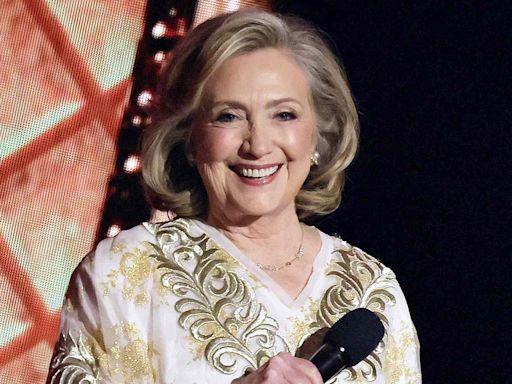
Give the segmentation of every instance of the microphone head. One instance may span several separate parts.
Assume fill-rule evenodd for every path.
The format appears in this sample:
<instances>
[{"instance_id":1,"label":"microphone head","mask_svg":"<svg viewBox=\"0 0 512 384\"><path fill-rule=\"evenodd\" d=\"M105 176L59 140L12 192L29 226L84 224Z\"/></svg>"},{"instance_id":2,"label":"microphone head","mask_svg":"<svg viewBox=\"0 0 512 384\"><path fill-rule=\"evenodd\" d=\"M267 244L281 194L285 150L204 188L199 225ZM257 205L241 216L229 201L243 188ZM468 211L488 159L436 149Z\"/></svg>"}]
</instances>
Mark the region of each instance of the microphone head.
<instances>
[{"instance_id":1,"label":"microphone head","mask_svg":"<svg viewBox=\"0 0 512 384\"><path fill-rule=\"evenodd\" d=\"M334 343L345 349L344 353L349 361L348 367L356 365L373 351L384 336L384 327L380 319L370 310L363 308L358 308L349 312L336 322L328 331L325 336L324 341Z\"/></svg>"}]
</instances>

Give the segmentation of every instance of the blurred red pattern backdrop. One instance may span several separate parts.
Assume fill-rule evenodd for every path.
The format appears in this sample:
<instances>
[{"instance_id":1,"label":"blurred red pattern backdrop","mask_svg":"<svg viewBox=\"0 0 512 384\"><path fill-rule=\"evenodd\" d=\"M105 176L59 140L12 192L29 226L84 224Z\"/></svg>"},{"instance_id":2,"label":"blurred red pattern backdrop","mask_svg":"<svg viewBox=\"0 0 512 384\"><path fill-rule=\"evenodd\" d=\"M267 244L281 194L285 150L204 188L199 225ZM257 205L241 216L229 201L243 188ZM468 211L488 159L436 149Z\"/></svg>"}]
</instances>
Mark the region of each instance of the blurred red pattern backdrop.
<instances>
[{"instance_id":1,"label":"blurred red pattern backdrop","mask_svg":"<svg viewBox=\"0 0 512 384\"><path fill-rule=\"evenodd\" d=\"M115 140L130 86L130 78L138 41L142 31L145 0L87 1L61 0L8 0L0 2L0 294L0 383L31 383L44 382L58 328L60 307L70 274L82 256L92 247L103 204L107 183L115 158Z\"/></svg>"}]
</instances>

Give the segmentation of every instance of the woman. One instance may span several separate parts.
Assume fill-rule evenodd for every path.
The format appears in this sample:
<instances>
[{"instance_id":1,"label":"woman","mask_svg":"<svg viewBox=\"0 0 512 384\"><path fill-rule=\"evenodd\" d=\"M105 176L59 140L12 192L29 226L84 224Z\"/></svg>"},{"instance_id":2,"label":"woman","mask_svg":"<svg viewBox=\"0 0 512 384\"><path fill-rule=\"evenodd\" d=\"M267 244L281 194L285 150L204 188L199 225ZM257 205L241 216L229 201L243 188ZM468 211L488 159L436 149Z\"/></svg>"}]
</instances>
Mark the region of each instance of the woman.
<instances>
[{"instance_id":1,"label":"woman","mask_svg":"<svg viewBox=\"0 0 512 384\"><path fill-rule=\"evenodd\" d=\"M339 206L345 170L353 158L357 147L357 115L344 74L319 34L301 20L283 18L260 11L243 11L209 20L195 29L182 41L163 77L159 123L144 136L144 182L153 207L175 212L177 219L163 223L141 225L100 243L95 251L83 260L72 277L63 312L60 337L51 366L49 382L74 382L87 378L89 382L164 383L323 383L318 371L306 358L316 339L310 336L330 325L354 308L366 307L377 313L385 325L386 335L375 351L355 367L340 372L334 383L373 381L377 383L420 382L419 348L406 302L392 271L359 249L300 222L304 218L328 214Z\"/></svg>"}]
</instances>

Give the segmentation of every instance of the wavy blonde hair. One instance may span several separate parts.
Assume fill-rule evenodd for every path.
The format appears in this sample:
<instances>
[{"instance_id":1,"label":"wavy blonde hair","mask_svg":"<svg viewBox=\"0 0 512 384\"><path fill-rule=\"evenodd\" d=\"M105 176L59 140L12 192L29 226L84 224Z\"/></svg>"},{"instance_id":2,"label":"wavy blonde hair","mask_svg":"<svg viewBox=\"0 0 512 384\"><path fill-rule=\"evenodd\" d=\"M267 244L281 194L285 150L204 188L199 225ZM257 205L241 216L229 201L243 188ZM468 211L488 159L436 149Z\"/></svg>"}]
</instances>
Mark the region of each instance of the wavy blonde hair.
<instances>
[{"instance_id":1,"label":"wavy blonde hair","mask_svg":"<svg viewBox=\"0 0 512 384\"><path fill-rule=\"evenodd\" d=\"M318 32L311 26L301 19L281 16L258 10L245 10L217 17L204 22L189 33L176 47L170 65L164 70L159 94L160 108L155 119L157 123L144 131L142 152L144 185L149 202L157 209L171 210L181 217L197 217L206 213L208 202L205 189L198 171L186 160L192 126L200 113L207 83L217 69L232 57L264 48L284 49L305 72L310 84L312 101L316 114L317 131L316 148L320 155L320 163L312 168L296 198L296 210L301 219L331 213L339 206L345 179L345 170L354 158L358 144L358 116L344 71Z\"/></svg>"}]
</instances>

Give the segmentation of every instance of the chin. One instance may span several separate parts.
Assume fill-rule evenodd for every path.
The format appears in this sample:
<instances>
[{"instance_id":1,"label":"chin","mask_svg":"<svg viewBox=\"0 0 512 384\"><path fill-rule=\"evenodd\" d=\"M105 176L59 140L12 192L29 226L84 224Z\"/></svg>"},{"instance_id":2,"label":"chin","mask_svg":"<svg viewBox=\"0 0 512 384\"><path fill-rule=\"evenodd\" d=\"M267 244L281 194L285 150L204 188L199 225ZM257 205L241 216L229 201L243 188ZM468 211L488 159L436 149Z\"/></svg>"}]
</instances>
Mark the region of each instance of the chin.
<instances>
[{"instance_id":1,"label":"chin","mask_svg":"<svg viewBox=\"0 0 512 384\"><path fill-rule=\"evenodd\" d=\"M256 204L249 207L240 207L237 209L233 210L235 214L238 213L242 216L248 216L259 217L263 216L270 215L276 211L278 210L276 209L267 205L265 206L260 206Z\"/></svg>"},{"instance_id":2,"label":"chin","mask_svg":"<svg viewBox=\"0 0 512 384\"><path fill-rule=\"evenodd\" d=\"M244 216L256 218L261 217L268 216L272 216L284 211L285 211L289 204L279 204L279 199L242 199L242 201L238 201L231 211L234 215L242 217ZM295 209L293 203L291 204L293 205L292 209Z\"/></svg>"}]
</instances>

